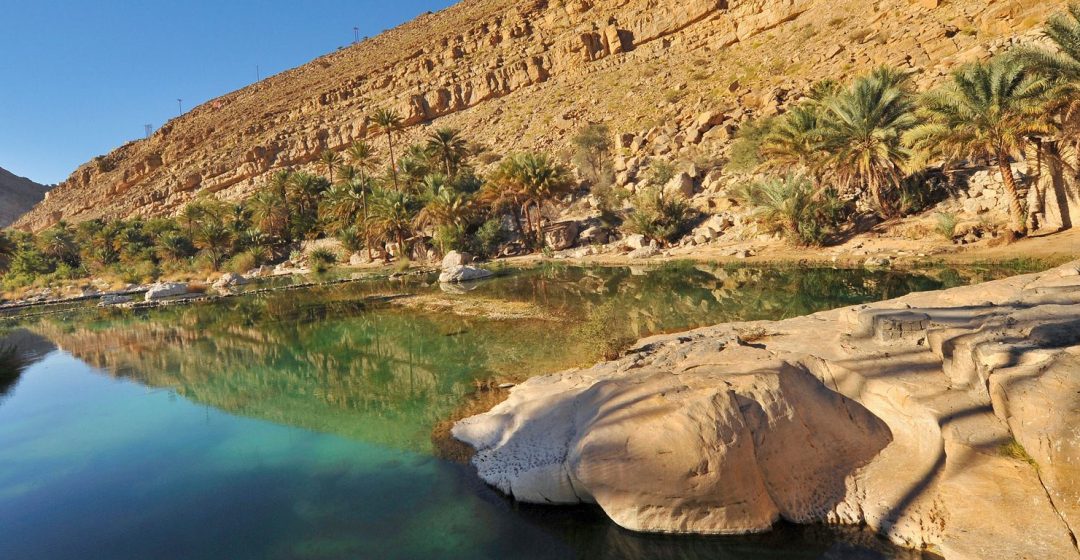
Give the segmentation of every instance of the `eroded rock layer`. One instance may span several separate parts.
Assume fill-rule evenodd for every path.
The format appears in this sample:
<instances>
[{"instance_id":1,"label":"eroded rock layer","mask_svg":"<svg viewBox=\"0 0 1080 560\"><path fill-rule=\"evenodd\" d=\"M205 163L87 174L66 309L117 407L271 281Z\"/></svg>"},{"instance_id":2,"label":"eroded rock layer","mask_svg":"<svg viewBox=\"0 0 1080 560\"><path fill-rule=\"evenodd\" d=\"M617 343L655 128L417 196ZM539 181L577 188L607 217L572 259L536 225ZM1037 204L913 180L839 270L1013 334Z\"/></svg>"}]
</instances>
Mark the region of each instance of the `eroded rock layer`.
<instances>
[{"instance_id":1,"label":"eroded rock layer","mask_svg":"<svg viewBox=\"0 0 1080 560\"><path fill-rule=\"evenodd\" d=\"M573 132L588 122L605 122L626 141L622 148L689 156L696 150L715 158L739 122L752 115L774 113L783 102L822 77L842 79L883 63L917 71L921 83L931 83L955 65L1004 49L1015 36L1028 35L1064 0L957 0L946 3L903 0L574 0L564 2L491 0L466 1L211 101L164 125L148 139L133 141L78 168L48 199L19 221L16 226L37 231L57 221L173 214L203 190L231 200L245 197L277 168L313 166L322 149L342 150L353 141L373 135L366 117L375 107L394 107L405 119L404 143L420 139L430 125L455 127L498 155L515 149L565 149Z\"/></svg>"},{"instance_id":2,"label":"eroded rock layer","mask_svg":"<svg viewBox=\"0 0 1080 560\"><path fill-rule=\"evenodd\" d=\"M1080 558L1075 539L1080 519L1080 261L1045 272L773 322L734 323L646 339L625 357L589 368L533 378L513 389L509 398L489 412L458 422L453 435L477 448L474 462L482 478L519 500L540 503L597 503L618 524L638 531L721 533L765 531L776 521L866 524L900 544L934 549L949 559Z\"/></svg>"}]
</instances>

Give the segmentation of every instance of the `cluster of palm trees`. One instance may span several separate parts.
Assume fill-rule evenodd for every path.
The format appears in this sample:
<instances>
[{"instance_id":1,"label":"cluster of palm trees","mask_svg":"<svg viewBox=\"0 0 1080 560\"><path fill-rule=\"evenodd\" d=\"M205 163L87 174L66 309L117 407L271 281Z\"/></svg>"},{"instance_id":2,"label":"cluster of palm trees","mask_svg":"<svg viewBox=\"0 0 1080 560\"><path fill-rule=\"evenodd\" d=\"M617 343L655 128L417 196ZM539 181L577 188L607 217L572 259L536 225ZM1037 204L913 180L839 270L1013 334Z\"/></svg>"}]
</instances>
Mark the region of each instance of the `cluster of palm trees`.
<instances>
[{"instance_id":1,"label":"cluster of palm trees","mask_svg":"<svg viewBox=\"0 0 1080 560\"><path fill-rule=\"evenodd\" d=\"M316 163L322 174L288 169L275 172L253 196L238 204L201 196L184 207L176 218L139 219L111 221L92 220L73 227L63 222L35 236L21 233L0 234L0 270L7 270L5 284L24 284L52 275L74 278L111 271L134 280L175 269L230 269L241 271L285 255L300 241L335 235L349 251L366 250L369 257L407 259L417 243L441 252L456 248L490 254L501 240L516 233L527 248L539 248L543 242L543 208L576 186L567 168L544 154L523 153L507 156L486 179L477 175L470 162L476 152L455 129L441 128L430 132L422 143L407 146L399 157L380 160L371 144L360 140L341 152L323 150ZM371 115L377 134L386 136L388 153L397 153L396 139L403 120L391 110L380 109Z\"/></svg>"},{"instance_id":2,"label":"cluster of palm trees","mask_svg":"<svg viewBox=\"0 0 1080 560\"><path fill-rule=\"evenodd\" d=\"M918 95L907 73L885 66L859 78L847 88L828 80L816 84L805 98L770 125L758 148L767 169L799 169L814 186L807 205L829 190L864 197L882 216L894 216L904 209L897 203L903 182L932 162L952 166L988 161L996 165L1009 201L1009 230L1014 237L1027 234L1026 208L1011 164L1033 146L1039 146L1039 158L1056 158L1054 163L1070 167L1060 156L1062 144L1075 141L1080 93L1080 5L1071 6L1068 13L1051 17L1045 34L1058 48L1054 51L1027 46L957 69L945 85Z\"/></svg>"}]
</instances>

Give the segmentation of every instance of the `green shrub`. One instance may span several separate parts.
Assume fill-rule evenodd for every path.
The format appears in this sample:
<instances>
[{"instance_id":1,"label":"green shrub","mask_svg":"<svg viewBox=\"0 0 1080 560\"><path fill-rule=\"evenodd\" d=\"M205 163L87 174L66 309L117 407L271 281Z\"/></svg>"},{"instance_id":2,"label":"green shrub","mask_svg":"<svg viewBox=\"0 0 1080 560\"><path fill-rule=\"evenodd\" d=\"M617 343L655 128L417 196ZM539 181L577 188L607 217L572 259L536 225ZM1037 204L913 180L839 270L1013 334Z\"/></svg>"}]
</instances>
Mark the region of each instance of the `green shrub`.
<instances>
[{"instance_id":1,"label":"green shrub","mask_svg":"<svg viewBox=\"0 0 1080 560\"><path fill-rule=\"evenodd\" d=\"M324 248L317 248L308 253L308 262L311 268L316 272L324 272L328 270L330 266L337 262L337 257L334 252Z\"/></svg>"},{"instance_id":2,"label":"green shrub","mask_svg":"<svg viewBox=\"0 0 1080 560\"><path fill-rule=\"evenodd\" d=\"M836 229L843 217L844 205L830 188L817 193L811 183L806 177L792 175L781 179L771 179L742 186L736 192L736 196L753 209L759 224L769 233L780 233L787 239L799 245L810 246L821 246Z\"/></svg>"},{"instance_id":3,"label":"green shrub","mask_svg":"<svg viewBox=\"0 0 1080 560\"><path fill-rule=\"evenodd\" d=\"M448 224L436 227L432 237L432 241L440 254L445 254L453 250L460 250L464 249L466 237L465 227L461 225Z\"/></svg>"},{"instance_id":4,"label":"green shrub","mask_svg":"<svg viewBox=\"0 0 1080 560\"><path fill-rule=\"evenodd\" d=\"M625 231L642 235L663 244L667 245L679 239L689 229L693 212L687 201L680 195L665 195L660 189L653 187L645 187L636 194L633 200L633 209L623 225Z\"/></svg>"},{"instance_id":5,"label":"green shrub","mask_svg":"<svg viewBox=\"0 0 1080 560\"><path fill-rule=\"evenodd\" d=\"M364 240L363 235L359 232L355 226L349 226L339 231L336 237L341 243L343 248L351 253L358 252L364 248Z\"/></svg>"},{"instance_id":6,"label":"green shrub","mask_svg":"<svg viewBox=\"0 0 1080 560\"><path fill-rule=\"evenodd\" d=\"M751 172L762 164L761 147L762 142L772 128L772 119L763 119L765 120L747 121L741 125L729 150L727 169L736 173L744 173Z\"/></svg>"},{"instance_id":7,"label":"green shrub","mask_svg":"<svg viewBox=\"0 0 1080 560\"><path fill-rule=\"evenodd\" d=\"M600 356L607 360L615 359L635 342L636 338L628 329L613 299L610 299L601 304L588 309L585 319L577 329L578 338L595 349Z\"/></svg>"},{"instance_id":8,"label":"green shrub","mask_svg":"<svg viewBox=\"0 0 1080 560\"><path fill-rule=\"evenodd\" d=\"M501 225L501 220L494 218L486 221L477 229L473 237L474 243L474 250L477 255L488 258L495 256L498 249L505 239L505 235Z\"/></svg>"},{"instance_id":9,"label":"green shrub","mask_svg":"<svg viewBox=\"0 0 1080 560\"><path fill-rule=\"evenodd\" d=\"M226 271L232 272L238 274L242 274L256 268L260 262L260 258L255 252L248 250L235 255L228 260L224 267Z\"/></svg>"},{"instance_id":10,"label":"green shrub","mask_svg":"<svg viewBox=\"0 0 1080 560\"><path fill-rule=\"evenodd\" d=\"M935 231L947 240L951 241L955 238L958 219L954 213L948 212L938 212L936 215L936 222Z\"/></svg>"}]
</instances>

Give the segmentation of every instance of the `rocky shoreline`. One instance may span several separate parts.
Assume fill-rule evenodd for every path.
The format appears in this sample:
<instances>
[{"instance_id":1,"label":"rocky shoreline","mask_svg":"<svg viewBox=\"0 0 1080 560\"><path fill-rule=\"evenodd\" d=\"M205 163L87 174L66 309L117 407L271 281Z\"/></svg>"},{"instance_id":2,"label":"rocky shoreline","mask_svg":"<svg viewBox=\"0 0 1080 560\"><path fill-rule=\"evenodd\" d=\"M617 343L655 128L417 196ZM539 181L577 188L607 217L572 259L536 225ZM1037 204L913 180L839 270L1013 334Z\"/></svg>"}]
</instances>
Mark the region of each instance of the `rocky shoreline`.
<instances>
[{"instance_id":1,"label":"rocky shoreline","mask_svg":"<svg viewBox=\"0 0 1080 560\"><path fill-rule=\"evenodd\" d=\"M898 544L935 551L948 559L1080 558L1074 535L1080 530L1080 275L1080 260L1045 272L777 321L728 324L646 339L619 360L527 380L490 411L457 422L452 434L477 449L473 462L482 478L519 501L554 504L596 503L619 525L636 531L723 534L766 531L779 519L800 523L865 524Z\"/></svg>"}]
</instances>

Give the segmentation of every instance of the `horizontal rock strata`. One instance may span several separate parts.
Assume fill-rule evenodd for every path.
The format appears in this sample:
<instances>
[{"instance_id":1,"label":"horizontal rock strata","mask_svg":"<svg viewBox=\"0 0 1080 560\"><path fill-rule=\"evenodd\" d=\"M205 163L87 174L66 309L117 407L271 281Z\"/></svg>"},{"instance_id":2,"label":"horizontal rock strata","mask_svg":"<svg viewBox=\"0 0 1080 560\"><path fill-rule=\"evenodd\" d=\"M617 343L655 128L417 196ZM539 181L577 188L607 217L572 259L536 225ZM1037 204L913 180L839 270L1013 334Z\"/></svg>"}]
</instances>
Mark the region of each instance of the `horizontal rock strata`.
<instances>
[{"instance_id":1,"label":"horizontal rock strata","mask_svg":"<svg viewBox=\"0 0 1080 560\"><path fill-rule=\"evenodd\" d=\"M482 478L520 501L555 504L596 503L620 526L639 531L728 534L767 530L776 521L866 524L899 544L936 550L948 559L1080 558L1075 539L1080 518L1080 261L1045 272L773 322L734 323L647 339L621 359L592 367L533 378L513 389L509 398L489 412L460 421L452 433L478 450L473 460Z\"/></svg>"},{"instance_id":2,"label":"horizontal rock strata","mask_svg":"<svg viewBox=\"0 0 1080 560\"><path fill-rule=\"evenodd\" d=\"M245 198L275 170L296 167L318 170L316 159L324 149L339 150L364 137L384 151L386 138L374 132L366 117L377 107L392 107L404 117L403 144L422 139L432 125L463 129L467 139L498 155L517 150L560 150L568 147L575 131L589 122L605 122L637 152L681 155L700 144L715 158L742 118L775 112L780 103L823 77L846 78L880 64L892 64L918 72L921 83L936 80L956 64L986 56L1065 4L1064 0L957 0L931 7L905 0L580 0L559 1L464 0L460 3L210 101L165 124L148 138L132 141L79 167L16 226L36 231L58 222L174 214L204 191L231 200Z\"/></svg>"}]
</instances>

